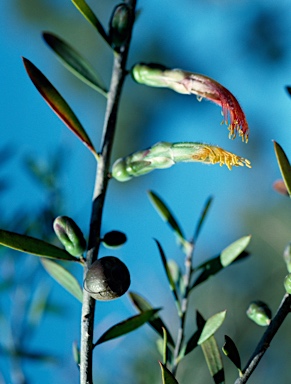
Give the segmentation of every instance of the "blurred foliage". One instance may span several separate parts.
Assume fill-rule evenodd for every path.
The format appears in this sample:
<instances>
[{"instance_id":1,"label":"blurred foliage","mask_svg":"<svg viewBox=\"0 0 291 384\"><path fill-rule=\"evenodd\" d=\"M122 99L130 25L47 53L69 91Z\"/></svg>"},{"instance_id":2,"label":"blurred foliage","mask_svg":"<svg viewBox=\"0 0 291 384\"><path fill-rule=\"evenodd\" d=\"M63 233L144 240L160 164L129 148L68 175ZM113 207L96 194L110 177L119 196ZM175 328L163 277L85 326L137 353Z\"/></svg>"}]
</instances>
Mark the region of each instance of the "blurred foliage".
<instances>
[{"instance_id":1,"label":"blurred foliage","mask_svg":"<svg viewBox=\"0 0 291 384\"><path fill-rule=\"evenodd\" d=\"M0 355L9 362L10 377L6 381L15 384L24 384L30 382L24 367L26 361L33 361L44 364L50 363L59 364L59 358L49 352L45 352L46 347L33 347L34 338L42 324L44 318L49 315L63 316L65 309L56 302L51 302L51 285L49 278L39 262L33 256L29 256L1 247L0 270L1 292L0 309L0 322L2 331L0 337ZM2 215L1 227L35 236L44 239L54 241L56 237L52 230L52 222L61 208L65 206L61 190L59 186L62 170L61 156L57 152L46 163L30 156L25 159L26 171L40 186L45 196L44 204L40 205L36 212L31 212L30 208L23 207L21 211L14 212L10 209L8 218ZM7 149L1 151L2 164L10 158L11 153ZM12 186L14 181L9 177L8 179ZM2 212L8 209L2 207ZM6 192L9 193L9 187Z\"/></svg>"}]
</instances>

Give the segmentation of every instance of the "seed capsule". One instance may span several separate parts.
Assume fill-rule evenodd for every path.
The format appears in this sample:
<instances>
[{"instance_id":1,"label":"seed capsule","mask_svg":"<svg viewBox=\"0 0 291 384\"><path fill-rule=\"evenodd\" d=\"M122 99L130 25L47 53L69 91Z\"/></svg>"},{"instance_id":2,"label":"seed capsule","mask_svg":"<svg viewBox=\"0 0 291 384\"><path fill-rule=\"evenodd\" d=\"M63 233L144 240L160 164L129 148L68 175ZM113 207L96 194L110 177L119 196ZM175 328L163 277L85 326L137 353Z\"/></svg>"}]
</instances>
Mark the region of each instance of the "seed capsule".
<instances>
[{"instance_id":1,"label":"seed capsule","mask_svg":"<svg viewBox=\"0 0 291 384\"><path fill-rule=\"evenodd\" d=\"M123 295L128 289L130 285L130 275L128 269L124 263L116 257L112 256L107 256L102 258L101 258L94 262L88 271L84 283L84 289L96 300L107 301L115 299Z\"/></svg>"}]
</instances>

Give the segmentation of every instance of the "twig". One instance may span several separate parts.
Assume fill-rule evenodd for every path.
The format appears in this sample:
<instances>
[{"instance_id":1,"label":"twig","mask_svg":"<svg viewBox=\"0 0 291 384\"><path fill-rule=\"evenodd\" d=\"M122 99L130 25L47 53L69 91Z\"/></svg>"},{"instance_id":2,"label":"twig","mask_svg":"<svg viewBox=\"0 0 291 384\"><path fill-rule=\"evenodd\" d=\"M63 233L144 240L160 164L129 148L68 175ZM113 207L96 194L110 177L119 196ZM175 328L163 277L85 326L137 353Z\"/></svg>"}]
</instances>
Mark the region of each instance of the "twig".
<instances>
[{"instance_id":1,"label":"twig","mask_svg":"<svg viewBox=\"0 0 291 384\"><path fill-rule=\"evenodd\" d=\"M179 356L183 344L185 333L185 324L187 312L189 301L190 285L192 270L192 261L194 249L194 243L192 242L190 247L187 248L187 252L185 260L185 273L183 277L184 279L184 293L181 302L181 307L180 326L178 332L177 339L174 352L174 356L172 370L173 375L176 374L179 362Z\"/></svg>"},{"instance_id":2,"label":"twig","mask_svg":"<svg viewBox=\"0 0 291 384\"><path fill-rule=\"evenodd\" d=\"M96 174L91 217L88 249L84 271L84 278L92 263L97 259L100 243L100 235L103 209L108 183L108 177L111 153L115 131L119 100L126 73L126 64L130 42L132 29L134 20L132 20L129 37L126 43L119 53L115 53L111 82L108 98L106 112L104 122L100 156ZM91 298L87 292L83 289L83 303L82 308L81 331L80 371L80 384L92 384L92 365L93 343L93 330L94 322L95 300ZM134 15L136 0L128 0L127 2L132 9Z\"/></svg>"},{"instance_id":3,"label":"twig","mask_svg":"<svg viewBox=\"0 0 291 384\"><path fill-rule=\"evenodd\" d=\"M274 318L272 320L270 324L261 339L254 352L243 371L243 376L239 378L235 381L235 384L242 384L246 383L255 369L259 363L261 359L269 347L272 340L275 335L279 329L285 319L290 312L291 299L291 295L285 294L283 299Z\"/></svg>"}]
</instances>

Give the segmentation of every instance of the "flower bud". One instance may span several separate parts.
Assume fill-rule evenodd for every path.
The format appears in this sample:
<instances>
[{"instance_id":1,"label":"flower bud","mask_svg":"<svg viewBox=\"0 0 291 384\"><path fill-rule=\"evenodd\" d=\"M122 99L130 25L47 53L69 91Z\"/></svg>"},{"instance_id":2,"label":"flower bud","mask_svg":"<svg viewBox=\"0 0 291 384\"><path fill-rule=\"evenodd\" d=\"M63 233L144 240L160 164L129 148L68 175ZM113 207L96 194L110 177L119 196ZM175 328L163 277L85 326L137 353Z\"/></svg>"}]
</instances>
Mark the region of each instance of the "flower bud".
<instances>
[{"instance_id":1,"label":"flower bud","mask_svg":"<svg viewBox=\"0 0 291 384\"><path fill-rule=\"evenodd\" d=\"M84 288L94 300L107 301L115 299L123 295L128 289L130 285L130 276L127 266L120 260L113 256L106 256L95 261L88 270L84 283Z\"/></svg>"},{"instance_id":2,"label":"flower bud","mask_svg":"<svg viewBox=\"0 0 291 384\"><path fill-rule=\"evenodd\" d=\"M291 294L291 274L289 274L285 277L284 281L284 285L285 289L288 294Z\"/></svg>"},{"instance_id":3,"label":"flower bud","mask_svg":"<svg viewBox=\"0 0 291 384\"><path fill-rule=\"evenodd\" d=\"M267 326L269 325L271 321L272 315L271 311L267 304L261 301L253 301L249 306L246 313L248 317L258 325L261 326Z\"/></svg>"},{"instance_id":4,"label":"flower bud","mask_svg":"<svg viewBox=\"0 0 291 384\"><path fill-rule=\"evenodd\" d=\"M105 234L102 240L103 244L109 248L113 248L118 247L122 245L126 242L127 238L125 234L119 231L113 230L115 231L111 231Z\"/></svg>"},{"instance_id":5,"label":"flower bud","mask_svg":"<svg viewBox=\"0 0 291 384\"><path fill-rule=\"evenodd\" d=\"M67 252L74 256L79 256L85 252L86 248L86 241L84 238L83 234L80 229L74 221L70 218L66 216L59 216L54 220L53 227L56 234L59 239L64 246Z\"/></svg>"},{"instance_id":6,"label":"flower bud","mask_svg":"<svg viewBox=\"0 0 291 384\"><path fill-rule=\"evenodd\" d=\"M125 3L121 3L115 7L113 12L111 18L109 26L109 35L112 45L116 48L120 48L126 41L128 39L131 28L132 20L132 11L130 7Z\"/></svg>"},{"instance_id":7,"label":"flower bud","mask_svg":"<svg viewBox=\"0 0 291 384\"><path fill-rule=\"evenodd\" d=\"M283 254L283 257L287 267L288 272L291 273L291 243L289 243L286 247Z\"/></svg>"}]
</instances>

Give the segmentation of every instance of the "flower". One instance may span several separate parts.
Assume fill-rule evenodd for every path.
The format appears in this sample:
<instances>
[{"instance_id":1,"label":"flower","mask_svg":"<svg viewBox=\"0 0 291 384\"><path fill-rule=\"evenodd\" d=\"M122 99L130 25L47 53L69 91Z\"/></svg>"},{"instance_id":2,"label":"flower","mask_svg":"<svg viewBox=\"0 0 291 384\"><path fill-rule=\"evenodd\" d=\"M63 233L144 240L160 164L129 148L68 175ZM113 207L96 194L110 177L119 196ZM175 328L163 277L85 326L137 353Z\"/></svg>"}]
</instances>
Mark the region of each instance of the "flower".
<instances>
[{"instance_id":1,"label":"flower","mask_svg":"<svg viewBox=\"0 0 291 384\"><path fill-rule=\"evenodd\" d=\"M196 94L199 101L205 98L221 106L222 107L223 123L229 124L229 138L234 139L237 133L242 139L242 141L248 142L249 130L245 115L240 105L234 95L218 82L204 75L198 74L177 69L167 69L166 67L156 64L136 64L131 71L135 81L142 84L155 87L164 87L169 88L181 94Z\"/></svg>"},{"instance_id":2,"label":"flower","mask_svg":"<svg viewBox=\"0 0 291 384\"><path fill-rule=\"evenodd\" d=\"M128 156L116 160L112 167L112 177L121 182L127 181L134 177L140 176L150 172L156 169L168 168L179 162L202 162L208 164L215 164L219 162L220 166L226 165L230 171L233 166L244 166L251 168L250 161L225 150L219 147L207 144L191 142L172 143L164 142L159 142L148 149L136 152Z\"/></svg>"}]
</instances>

